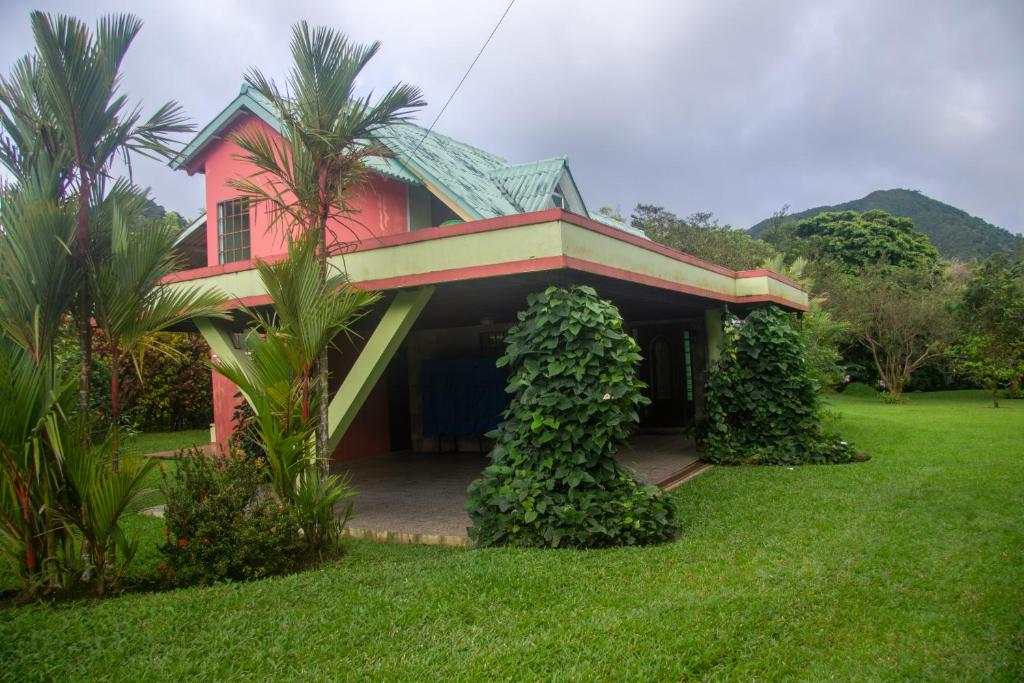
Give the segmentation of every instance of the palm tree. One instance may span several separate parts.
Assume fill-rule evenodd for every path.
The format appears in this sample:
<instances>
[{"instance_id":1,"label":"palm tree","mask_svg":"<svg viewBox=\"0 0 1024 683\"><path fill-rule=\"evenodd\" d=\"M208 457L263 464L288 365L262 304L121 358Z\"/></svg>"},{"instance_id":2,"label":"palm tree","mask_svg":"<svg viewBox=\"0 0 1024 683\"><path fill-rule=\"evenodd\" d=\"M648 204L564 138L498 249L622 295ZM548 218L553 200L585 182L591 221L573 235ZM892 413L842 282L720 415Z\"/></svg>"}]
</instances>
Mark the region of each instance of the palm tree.
<instances>
[{"instance_id":1,"label":"palm tree","mask_svg":"<svg viewBox=\"0 0 1024 683\"><path fill-rule=\"evenodd\" d=\"M220 308L226 300L222 294L214 290L179 286L173 289L160 286L161 279L179 269L180 259L174 247L178 231L176 227L157 221L139 222L137 213L146 197L140 194L135 197L134 206L114 203L110 208L111 239L108 258L90 268L95 299L94 317L98 328L104 332L109 344L111 383L112 463L115 473L118 467L121 416L120 383L123 362L129 359L141 374L141 359L147 348L172 353L157 341L155 334L194 317L227 317Z\"/></svg>"},{"instance_id":2,"label":"palm tree","mask_svg":"<svg viewBox=\"0 0 1024 683\"><path fill-rule=\"evenodd\" d=\"M17 185L0 191L0 223L4 235L0 242L0 335L6 334L29 354L36 366L46 364L53 369L53 346L68 311L81 284L81 273L72 262L70 249L75 237L75 215L71 208L56 201L50 192L51 176L48 169L42 169L37 173L31 173Z\"/></svg>"},{"instance_id":3,"label":"palm tree","mask_svg":"<svg viewBox=\"0 0 1024 683\"><path fill-rule=\"evenodd\" d=\"M36 588L47 558L52 556L55 527L53 511L57 502L59 462L59 419L72 387L71 383L55 383L47 362L37 363L31 354L0 333L0 476L0 554L12 559L28 592Z\"/></svg>"},{"instance_id":4,"label":"palm tree","mask_svg":"<svg viewBox=\"0 0 1024 683\"><path fill-rule=\"evenodd\" d=\"M274 312L270 318L251 311L255 332L246 336L246 342L255 376L222 360L217 370L237 384L253 405L258 426L269 420L272 427L260 427L264 441L273 441L277 430L284 434L298 434L309 428L309 435L315 434L322 418L321 403L324 395L312 384L313 372L322 356L340 335L354 336L354 325L379 298L378 293L361 290L349 286L345 274L335 273L322 281L316 236L309 234L296 238L288 238L288 257L275 263L257 262L257 272L272 301ZM312 459L319 457L325 471L329 456L318 449Z\"/></svg>"},{"instance_id":5,"label":"palm tree","mask_svg":"<svg viewBox=\"0 0 1024 683\"><path fill-rule=\"evenodd\" d=\"M344 274L335 274L321 281L316 235L308 234L296 239L288 238L288 258L274 264L257 263L259 275L272 300L275 312L270 318L252 312L254 328L244 339L250 363L244 367L230 359L219 358L214 369L238 386L254 410L254 425L269 463L272 484L279 499L296 506L311 550L319 553L344 524L348 512L338 521L333 517L336 504L351 494L347 479L327 473L329 458L322 450L310 448L323 414L319 409L323 394L311 386L311 373L318 358L339 336L354 334L353 327L380 295L348 287Z\"/></svg>"},{"instance_id":6,"label":"palm tree","mask_svg":"<svg viewBox=\"0 0 1024 683\"><path fill-rule=\"evenodd\" d=\"M140 20L130 15L114 15L100 18L93 32L79 19L62 15L53 16L37 11L31 13L36 52L18 63L11 77L0 83L0 123L5 131L0 149L0 161L21 181L34 161L46 155L59 170L56 191L63 192L62 199L75 205L77 215L74 245L77 264L83 274L91 264L103 261L93 234L92 210L104 197L113 162L122 160L130 165L131 153L170 158L172 135L192 130L177 103L167 102L145 121L138 105L132 106L119 91L121 62L142 25ZM92 291L86 283L77 295L77 317L80 357L78 406L82 417L88 415L92 341ZM83 430L86 440L90 430Z\"/></svg>"},{"instance_id":7,"label":"palm tree","mask_svg":"<svg viewBox=\"0 0 1024 683\"><path fill-rule=\"evenodd\" d=\"M244 151L238 156L256 169L250 176L231 181L232 186L253 200L267 204L276 226L291 234L311 232L317 240L321 282L328 281L328 226L333 219L353 213L349 203L351 191L367 178L366 158L388 154L375 140L390 126L405 120L413 110L424 105L419 89L406 84L396 84L375 101L371 95L356 97L355 86L361 72L381 47L377 41L369 45L354 44L343 34L324 27L310 28L305 21L293 26L291 44L293 63L283 92L259 70L251 69L245 81L268 101L281 121L281 138L258 127L246 127L232 138ZM326 346L317 360L320 420L317 435L318 451L326 466L328 372Z\"/></svg>"}]
</instances>

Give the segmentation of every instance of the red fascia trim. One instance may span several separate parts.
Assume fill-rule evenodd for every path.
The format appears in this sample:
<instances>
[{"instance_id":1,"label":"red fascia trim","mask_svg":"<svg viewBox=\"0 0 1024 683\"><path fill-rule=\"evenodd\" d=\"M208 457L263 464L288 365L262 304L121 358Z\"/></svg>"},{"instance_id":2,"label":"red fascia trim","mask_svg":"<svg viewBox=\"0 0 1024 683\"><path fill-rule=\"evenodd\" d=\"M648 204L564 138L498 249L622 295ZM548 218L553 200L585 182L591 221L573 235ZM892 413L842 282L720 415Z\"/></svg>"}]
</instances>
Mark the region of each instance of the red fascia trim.
<instances>
[{"instance_id":1,"label":"red fascia trim","mask_svg":"<svg viewBox=\"0 0 1024 683\"><path fill-rule=\"evenodd\" d=\"M686 263L733 278L768 275L802 290L799 285L768 270L757 270L738 272L608 226L588 218L559 209L548 209L539 211L479 220L455 225L426 228L413 232L382 236L356 246L355 251L366 251L432 240L486 232L548 222L563 221L665 256ZM246 270L254 267L255 261L251 260L184 271L168 277L163 282L179 282ZM285 256L281 254L260 259L267 262L276 262Z\"/></svg>"},{"instance_id":2,"label":"red fascia trim","mask_svg":"<svg viewBox=\"0 0 1024 683\"><path fill-rule=\"evenodd\" d=\"M660 288L733 304L772 302L795 310L807 310L807 307L774 295L759 295L738 297L604 265L572 257L554 256L481 266L450 269L386 278L353 282L353 286L369 290L388 290L524 273L563 269L570 269ZM270 303L270 297L265 294L233 300L229 306L234 307L240 306L251 307Z\"/></svg>"},{"instance_id":3,"label":"red fascia trim","mask_svg":"<svg viewBox=\"0 0 1024 683\"><path fill-rule=\"evenodd\" d=\"M563 269L567 267L565 256L552 256L480 266L448 269L408 275L352 282L353 286L366 290L389 290L508 275ZM258 295L233 300L230 307L243 306L250 307L271 303L269 295Z\"/></svg>"},{"instance_id":4,"label":"red fascia trim","mask_svg":"<svg viewBox=\"0 0 1024 683\"><path fill-rule=\"evenodd\" d=\"M572 257L566 257L566 267L573 269L655 287L730 303L749 303L770 302L779 304L789 308L805 311L809 308L775 295L762 295L740 296L729 295L697 287L682 284L656 277L641 274Z\"/></svg>"}]
</instances>

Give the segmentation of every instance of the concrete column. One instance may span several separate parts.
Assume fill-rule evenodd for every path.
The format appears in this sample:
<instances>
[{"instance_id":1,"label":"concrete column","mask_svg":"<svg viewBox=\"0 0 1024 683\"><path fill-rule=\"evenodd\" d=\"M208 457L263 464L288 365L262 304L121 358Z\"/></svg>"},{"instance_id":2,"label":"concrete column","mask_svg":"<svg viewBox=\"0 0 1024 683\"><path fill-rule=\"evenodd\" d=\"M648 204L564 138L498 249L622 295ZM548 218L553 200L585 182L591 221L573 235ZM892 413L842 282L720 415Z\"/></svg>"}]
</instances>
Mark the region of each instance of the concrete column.
<instances>
[{"instance_id":1,"label":"concrete column","mask_svg":"<svg viewBox=\"0 0 1024 683\"><path fill-rule=\"evenodd\" d=\"M396 295L359 354L330 403L328 413L329 437L326 452L333 453L340 440L362 406L433 293L435 287L429 286L411 290L403 290Z\"/></svg>"}]
</instances>

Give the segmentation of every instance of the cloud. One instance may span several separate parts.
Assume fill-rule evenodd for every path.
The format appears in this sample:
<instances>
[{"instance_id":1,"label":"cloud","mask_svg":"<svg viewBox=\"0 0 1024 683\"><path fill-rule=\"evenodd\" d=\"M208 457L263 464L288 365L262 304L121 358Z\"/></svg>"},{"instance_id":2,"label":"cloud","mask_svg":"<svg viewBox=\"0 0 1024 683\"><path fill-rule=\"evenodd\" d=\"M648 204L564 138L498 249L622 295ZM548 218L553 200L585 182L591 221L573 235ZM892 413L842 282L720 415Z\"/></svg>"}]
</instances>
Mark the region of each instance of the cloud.
<instances>
[{"instance_id":1,"label":"cloud","mask_svg":"<svg viewBox=\"0 0 1024 683\"><path fill-rule=\"evenodd\" d=\"M734 225L746 227L786 203L797 209L856 198L878 188L914 188L1015 231L1024 230L1019 188L1024 186L1024 45L1017 37L1024 25L1024 3L884 2L879 0L750 2L607 2L519 0L438 126L438 130L518 161L567 154L589 205L615 204L627 212L638 201L657 203L681 213L708 209ZM197 122L204 125L233 97L247 68L255 66L282 78L288 65L288 25L300 18L337 27L361 41L381 40L384 48L366 74L364 86L378 91L401 79L423 87L431 104L419 118L430 123L506 6L505 0L445 2L219 2L184 0L174 2L92 3L88 20L101 12L132 10L147 24L127 60L125 90L151 108L169 98L178 99ZM165 205L191 215L203 201L202 180L140 162L138 175ZM7 65L31 46L27 3L13 2L0 9L0 62ZM42 2L43 10L82 12L75 2Z\"/></svg>"}]
</instances>

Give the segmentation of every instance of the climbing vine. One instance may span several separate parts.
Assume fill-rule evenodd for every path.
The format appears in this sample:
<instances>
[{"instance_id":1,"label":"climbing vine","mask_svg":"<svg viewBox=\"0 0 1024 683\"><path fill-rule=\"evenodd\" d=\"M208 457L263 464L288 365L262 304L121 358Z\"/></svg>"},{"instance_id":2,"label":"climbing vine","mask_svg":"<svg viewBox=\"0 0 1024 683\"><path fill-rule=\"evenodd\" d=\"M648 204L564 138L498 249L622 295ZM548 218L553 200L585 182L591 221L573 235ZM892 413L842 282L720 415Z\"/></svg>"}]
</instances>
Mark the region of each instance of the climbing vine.
<instances>
[{"instance_id":1,"label":"climbing vine","mask_svg":"<svg viewBox=\"0 0 1024 683\"><path fill-rule=\"evenodd\" d=\"M481 545L558 546L595 547L652 543L671 538L677 530L674 507L658 488L640 483L617 463L614 455L625 443L638 418L637 408L645 402L635 370L640 357L635 341L624 330L618 310L588 287L552 288L528 297L528 306L506 337L506 353L497 362L509 368L508 392L512 395L483 476L471 485L467 506L473 525L469 534Z\"/></svg>"},{"instance_id":2,"label":"climbing vine","mask_svg":"<svg viewBox=\"0 0 1024 683\"><path fill-rule=\"evenodd\" d=\"M858 457L847 443L823 432L820 388L809 371L804 345L799 334L789 322L787 313L775 306L754 310L743 321L731 316L724 323L721 356L712 368L706 386L707 419L702 432L704 459L719 464L789 464L848 462Z\"/></svg>"}]
</instances>

